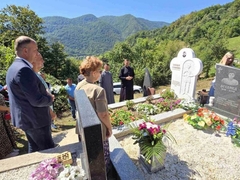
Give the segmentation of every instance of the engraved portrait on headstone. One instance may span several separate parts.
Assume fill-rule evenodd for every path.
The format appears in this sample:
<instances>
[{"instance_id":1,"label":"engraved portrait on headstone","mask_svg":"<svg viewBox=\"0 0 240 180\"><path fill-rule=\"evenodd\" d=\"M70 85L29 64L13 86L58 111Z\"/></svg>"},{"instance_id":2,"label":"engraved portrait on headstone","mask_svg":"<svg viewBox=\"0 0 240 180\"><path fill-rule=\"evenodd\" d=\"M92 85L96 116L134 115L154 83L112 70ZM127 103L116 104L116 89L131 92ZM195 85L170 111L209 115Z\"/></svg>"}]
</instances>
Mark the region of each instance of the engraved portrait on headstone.
<instances>
[{"instance_id":1,"label":"engraved portrait on headstone","mask_svg":"<svg viewBox=\"0 0 240 180\"><path fill-rule=\"evenodd\" d=\"M233 71L229 70L228 75L228 77L226 78L224 78L220 81L223 83L227 85L233 86L237 86L239 84L237 80L235 78L234 80L235 74Z\"/></svg>"},{"instance_id":2,"label":"engraved portrait on headstone","mask_svg":"<svg viewBox=\"0 0 240 180\"><path fill-rule=\"evenodd\" d=\"M192 71L194 70L193 66L193 62L190 60L188 60L184 62L183 67L182 83L181 84L182 88L181 86L181 93L188 93L190 92L190 88L192 79L193 76L194 78L194 73Z\"/></svg>"}]
</instances>

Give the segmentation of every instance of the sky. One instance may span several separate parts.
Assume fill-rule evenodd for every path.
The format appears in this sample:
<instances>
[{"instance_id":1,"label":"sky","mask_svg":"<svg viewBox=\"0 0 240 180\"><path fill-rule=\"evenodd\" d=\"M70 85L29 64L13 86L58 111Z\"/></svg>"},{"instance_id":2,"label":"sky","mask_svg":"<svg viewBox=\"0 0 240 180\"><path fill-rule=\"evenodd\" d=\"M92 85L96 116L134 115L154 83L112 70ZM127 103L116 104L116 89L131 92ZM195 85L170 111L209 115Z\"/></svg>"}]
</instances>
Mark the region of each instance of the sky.
<instances>
[{"instance_id":1,"label":"sky","mask_svg":"<svg viewBox=\"0 0 240 180\"><path fill-rule=\"evenodd\" d=\"M218 4L222 5L234 1L226 0L0 0L0 10L8 5L26 6L29 5L30 9L34 11L39 17L54 16L60 16L69 18L73 18L88 14L92 14L98 17L109 15L116 16L121 16L127 14L131 14L136 17L142 18L153 21L162 21L170 23L180 18L181 16L186 15L194 11L198 11L205 8Z\"/></svg>"}]
</instances>

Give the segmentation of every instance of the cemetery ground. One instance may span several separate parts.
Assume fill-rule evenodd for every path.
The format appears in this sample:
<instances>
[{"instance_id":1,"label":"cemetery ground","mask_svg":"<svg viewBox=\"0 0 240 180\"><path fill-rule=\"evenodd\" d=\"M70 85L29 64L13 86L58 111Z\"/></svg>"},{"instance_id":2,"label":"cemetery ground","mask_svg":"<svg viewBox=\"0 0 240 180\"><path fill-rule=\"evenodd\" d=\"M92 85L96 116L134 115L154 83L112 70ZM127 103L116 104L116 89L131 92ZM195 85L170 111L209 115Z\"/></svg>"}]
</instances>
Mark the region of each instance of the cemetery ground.
<instances>
[{"instance_id":1,"label":"cemetery ground","mask_svg":"<svg viewBox=\"0 0 240 180\"><path fill-rule=\"evenodd\" d=\"M240 179L240 171L239 173L240 166L239 162L240 156L240 148L233 145L231 141L231 138L226 136L225 132L214 132L199 130L195 129L181 118L172 121L168 129L174 137L177 143L167 144L167 153L164 165L165 168L155 173L149 174L143 166L138 162L139 151L139 147L137 144L133 144L134 141L130 135L125 136L117 139L143 176L144 179L159 180L167 179L168 180L173 180L177 179L186 180L193 179L197 180L208 179L218 180L223 179L227 180ZM64 130L70 129L75 127L75 121L72 120L70 112L65 112L60 120L58 118L55 124L59 126L58 132L52 132L54 137L59 132L64 133ZM197 85L196 92L204 88L208 90L210 85L211 79L206 80L200 80ZM162 89L169 88L169 86L158 87L156 93L159 93ZM134 98L142 97L142 94L136 94ZM25 152L27 147L25 146Z\"/></svg>"},{"instance_id":2,"label":"cemetery ground","mask_svg":"<svg viewBox=\"0 0 240 180\"><path fill-rule=\"evenodd\" d=\"M61 118L57 118L54 123L58 127L57 129L52 131L53 135L53 136L58 133L68 129L75 128L76 123L71 116L71 112L69 111L67 111L62 114ZM24 132L18 129L16 129L17 141L17 145L19 149L19 155L24 154L26 154L28 150L27 141ZM198 90L206 89L208 90L210 86L211 82L213 78L208 78L210 79L202 79L197 82L196 92L197 94ZM164 89L169 89L170 87L170 85L165 85L167 86L160 86L157 88L156 89L156 94L158 94ZM142 97L142 93L136 93L135 95L134 93L134 98L137 98ZM115 102L119 102L119 95L115 95L114 98L115 98Z\"/></svg>"}]
</instances>

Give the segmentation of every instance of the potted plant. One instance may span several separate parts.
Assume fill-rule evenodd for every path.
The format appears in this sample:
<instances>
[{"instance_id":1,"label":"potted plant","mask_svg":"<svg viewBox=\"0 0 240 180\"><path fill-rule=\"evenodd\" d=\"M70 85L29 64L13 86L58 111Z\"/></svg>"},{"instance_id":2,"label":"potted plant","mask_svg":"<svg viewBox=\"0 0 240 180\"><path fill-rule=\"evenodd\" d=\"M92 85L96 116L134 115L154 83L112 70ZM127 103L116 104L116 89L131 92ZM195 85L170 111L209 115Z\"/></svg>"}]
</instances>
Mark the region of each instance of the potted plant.
<instances>
[{"instance_id":1,"label":"potted plant","mask_svg":"<svg viewBox=\"0 0 240 180\"><path fill-rule=\"evenodd\" d=\"M139 145L140 151L140 155L139 159L141 163L145 166L150 173L155 172L161 170L164 166L164 161L166 156L166 152L167 148L165 143L164 143L166 140L175 141L175 140L171 134L166 129L167 125L164 127L159 126L161 125L156 124L152 121L148 121L141 123L138 125L134 124L131 126L133 134L133 139L135 140L134 144L138 143Z\"/></svg>"}]
</instances>

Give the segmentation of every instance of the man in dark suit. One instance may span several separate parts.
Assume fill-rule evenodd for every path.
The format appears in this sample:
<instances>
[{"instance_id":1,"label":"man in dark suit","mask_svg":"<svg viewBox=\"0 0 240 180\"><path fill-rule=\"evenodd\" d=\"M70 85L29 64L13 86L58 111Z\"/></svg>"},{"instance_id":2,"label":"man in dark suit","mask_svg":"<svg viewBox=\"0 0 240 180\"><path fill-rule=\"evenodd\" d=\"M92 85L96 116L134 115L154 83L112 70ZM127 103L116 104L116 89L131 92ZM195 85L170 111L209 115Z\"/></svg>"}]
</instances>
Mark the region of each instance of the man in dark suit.
<instances>
[{"instance_id":1,"label":"man in dark suit","mask_svg":"<svg viewBox=\"0 0 240 180\"><path fill-rule=\"evenodd\" d=\"M133 80L135 76L134 70L131 66L130 68L130 61L128 59L124 59L124 66L121 68L119 76L119 79L121 79L121 83L120 100L118 101L122 102L120 101L130 100L134 98L133 93Z\"/></svg>"},{"instance_id":2,"label":"man in dark suit","mask_svg":"<svg viewBox=\"0 0 240 180\"><path fill-rule=\"evenodd\" d=\"M55 144L54 144L51 133L51 119L49 111L49 107L52 103L54 99L53 95L48 94L44 86L32 69L32 63L34 63L39 55L37 43L32 39L26 36L19 36L15 41L15 48L16 56L15 60L9 68L7 72L6 79L7 84L8 88L10 107L12 118L13 124L17 127L22 129L25 133L28 140L28 151L29 153L46 149L53 148Z\"/></svg>"}]
</instances>

